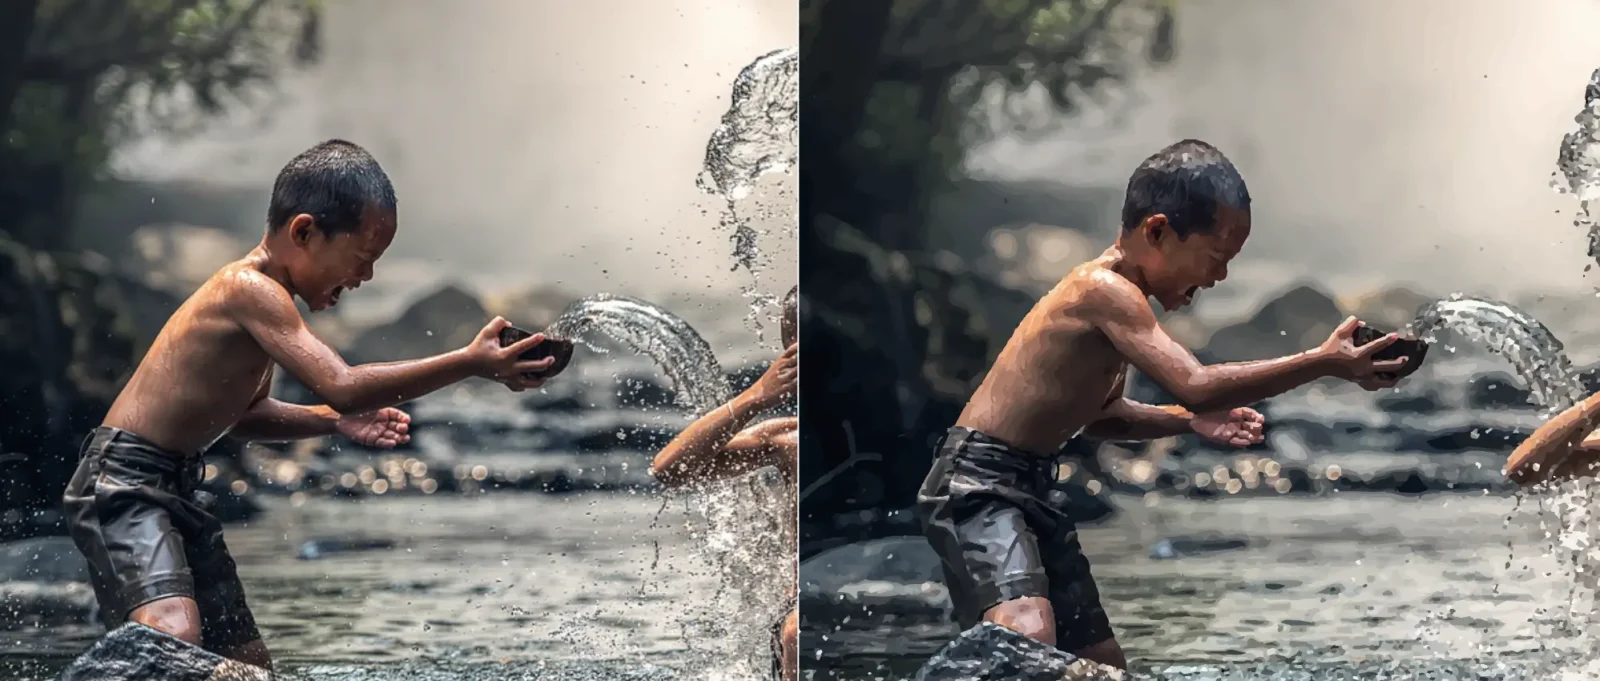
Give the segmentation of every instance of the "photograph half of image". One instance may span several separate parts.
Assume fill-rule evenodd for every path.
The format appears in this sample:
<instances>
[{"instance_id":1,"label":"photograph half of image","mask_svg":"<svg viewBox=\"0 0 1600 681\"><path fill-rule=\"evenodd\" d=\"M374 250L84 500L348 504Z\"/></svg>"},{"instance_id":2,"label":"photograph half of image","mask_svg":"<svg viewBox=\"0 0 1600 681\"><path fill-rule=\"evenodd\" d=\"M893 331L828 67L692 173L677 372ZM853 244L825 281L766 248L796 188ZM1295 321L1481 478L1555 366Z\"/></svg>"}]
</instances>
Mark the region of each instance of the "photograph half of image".
<instances>
[{"instance_id":1,"label":"photograph half of image","mask_svg":"<svg viewBox=\"0 0 1600 681\"><path fill-rule=\"evenodd\" d=\"M801 3L800 327L809 362L801 394L800 633L804 678L816 680L1095 679L1576 679L1596 676L1593 481L1600 456L1594 219L1600 57L1582 29L1600 18L1594 3L1222 1L1051 0L1008 3L947 3L918 0L811 0Z\"/></svg>"},{"instance_id":2,"label":"photograph half of image","mask_svg":"<svg viewBox=\"0 0 1600 681\"><path fill-rule=\"evenodd\" d=\"M793 3L747 0L692 7L649 2L291 0L20 0L0 6L0 679L715 679L796 679L797 315L798 57Z\"/></svg>"}]
</instances>

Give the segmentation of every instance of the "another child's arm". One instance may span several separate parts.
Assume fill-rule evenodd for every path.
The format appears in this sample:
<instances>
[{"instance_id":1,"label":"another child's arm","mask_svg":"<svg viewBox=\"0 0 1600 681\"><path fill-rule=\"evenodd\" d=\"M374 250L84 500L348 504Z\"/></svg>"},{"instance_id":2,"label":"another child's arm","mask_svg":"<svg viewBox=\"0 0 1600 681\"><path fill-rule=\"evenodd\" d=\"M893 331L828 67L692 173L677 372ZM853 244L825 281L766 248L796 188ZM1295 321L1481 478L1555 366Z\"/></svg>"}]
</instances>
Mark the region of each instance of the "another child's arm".
<instances>
[{"instance_id":1,"label":"another child's arm","mask_svg":"<svg viewBox=\"0 0 1600 681\"><path fill-rule=\"evenodd\" d=\"M359 414L410 401L472 376L492 378L517 391L537 387L544 382L524 375L550 367L555 358L521 362L516 358L545 339L540 333L507 347L500 347L497 333L509 323L499 317L489 323L468 347L423 359L352 367L308 329L287 291L266 276L256 272L239 273L230 302L234 318L256 340L274 362L296 377L338 414Z\"/></svg>"},{"instance_id":2,"label":"another child's arm","mask_svg":"<svg viewBox=\"0 0 1600 681\"><path fill-rule=\"evenodd\" d=\"M1109 272L1101 272L1084 297L1083 315L1103 331L1121 354L1172 394L1192 413L1216 412L1259 402L1328 375L1367 382L1375 374L1397 372L1405 363L1404 358L1385 362L1372 360L1372 356L1398 339L1394 334L1357 348L1351 336L1359 323L1352 317L1341 324L1321 347L1290 356L1266 360L1210 365L1204 365L1161 327L1143 292L1126 279Z\"/></svg>"},{"instance_id":3,"label":"another child's arm","mask_svg":"<svg viewBox=\"0 0 1600 681\"><path fill-rule=\"evenodd\" d=\"M787 349L750 388L724 405L708 412L687 427L661 450L652 461L650 473L666 486L675 487L690 483L736 476L766 465L789 466L784 460L784 448L777 445L773 437L794 424L783 419L774 419L748 429L744 428L753 417L792 395L797 384L798 366L797 344Z\"/></svg>"},{"instance_id":4,"label":"another child's arm","mask_svg":"<svg viewBox=\"0 0 1600 681\"><path fill-rule=\"evenodd\" d=\"M1552 480L1592 475L1600 465L1600 433L1595 432L1600 425L1600 394L1596 394L1555 416L1543 424L1512 452L1503 471L1512 482L1525 487Z\"/></svg>"}]
</instances>

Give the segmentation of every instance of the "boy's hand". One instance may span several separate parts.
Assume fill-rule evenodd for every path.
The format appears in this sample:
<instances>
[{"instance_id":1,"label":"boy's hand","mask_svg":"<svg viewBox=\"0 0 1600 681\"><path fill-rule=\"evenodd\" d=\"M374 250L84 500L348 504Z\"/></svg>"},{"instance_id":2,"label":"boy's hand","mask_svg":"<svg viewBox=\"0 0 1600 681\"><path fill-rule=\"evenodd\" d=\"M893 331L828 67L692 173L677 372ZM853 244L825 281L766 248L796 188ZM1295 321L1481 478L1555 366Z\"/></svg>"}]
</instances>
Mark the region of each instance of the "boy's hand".
<instances>
[{"instance_id":1,"label":"boy's hand","mask_svg":"<svg viewBox=\"0 0 1600 681\"><path fill-rule=\"evenodd\" d=\"M1244 447L1259 443L1263 440L1262 428L1265 418L1255 410L1248 408L1237 408L1229 411L1195 415L1191 421L1191 430L1203 438L1214 443L1236 447Z\"/></svg>"},{"instance_id":2,"label":"boy's hand","mask_svg":"<svg viewBox=\"0 0 1600 681\"><path fill-rule=\"evenodd\" d=\"M395 408L385 408L373 412L353 415L341 415L336 426L339 433L360 444L372 447L391 448L410 441L409 428L410 416Z\"/></svg>"},{"instance_id":3,"label":"boy's hand","mask_svg":"<svg viewBox=\"0 0 1600 681\"><path fill-rule=\"evenodd\" d=\"M1383 382L1393 385L1387 378L1380 378L1379 374L1396 375L1405 365L1407 361L1404 357L1383 361L1375 360L1373 356L1398 340L1399 336L1392 333L1364 345L1355 345L1354 331L1363 324L1352 315L1339 325L1322 345L1315 351L1332 364L1334 376L1359 383L1371 390L1378 389Z\"/></svg>"},{"instance_id":4,"label":"boy's hand","mask_svg":"<svg viewBox=\"0 0 1600 681\"><path fill-rule=\"evenodd\" d=\"M544 341L546 336L542 333L536 333L508 346L500 347L499 334L510 323L502 317L497 317L482 329L467 351L477 369L477 376L492 379L505 385L515 392L542 386L546 379L533 377L532 373L542 371L554 364L556 358L550 357L538 360L520 360L519 357Z\"/></svg>"},{"instance_id":5,"label":"boy's hand","mask_svg":"<svg viewBox=\"0 0 1600 681\"><path fill-rule=\"evenodd\" d=\"M756 408L763 411L777 406L792 396L796 392L798 376L798 343L790 346L779 356L759 379L746 391Z\"/></svg>"}]
</instances>

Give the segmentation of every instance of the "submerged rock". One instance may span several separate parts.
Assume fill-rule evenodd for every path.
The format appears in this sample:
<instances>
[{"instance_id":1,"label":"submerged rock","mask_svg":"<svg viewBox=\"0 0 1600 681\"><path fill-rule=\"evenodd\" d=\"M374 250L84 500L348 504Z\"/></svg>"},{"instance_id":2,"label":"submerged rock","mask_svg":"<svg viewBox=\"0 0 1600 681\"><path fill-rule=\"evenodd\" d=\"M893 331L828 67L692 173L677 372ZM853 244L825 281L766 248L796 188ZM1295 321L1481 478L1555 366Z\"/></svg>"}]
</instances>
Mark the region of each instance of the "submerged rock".
<instances>
[{"instance_id":1,"label":"submerged rock","mask_svg":"<svg viewBox=\"0 0 1600 681\"><path fill-rule=\"evenodd\" d=\"M1231 551L1247 548L1252 544L1248 538L1224 537L1179 537L1164 538L1152 545L1149 554L1152 559L1161 560Z\"/></svg>"},{"instance_id":2,"label":"submerged rock","mask_svg":"<svg viewBox=\"0 0 1600 681\"><path fill-rule=\"evenodd\" d=\"M913 679L919 681L1121 681L1131 676L1119 670L1076 657L1066 652L1033 640L1009 629L985 621L966 631L927 661Z\"/></svg>"},{"instance_id":3,"label":"submerged rock","mask_svg":"<svg viewBox=\"0 0 1600 681\"><path fill-rule=\"evenodd\" d=\"M91 587L87 583L70 582L10 581L0 583L0 630L28 627L41 627L94 623L97 612L97 602Z\"/></svg>"},{"instance_id":4,"label":"submerged rock","mask_svg":"<svg viewBox=\"0 0 1600 681\"><path fill-rule=\"evenodd\" d=\"M143 625L129 623L109 633L98 641L63 671L59 681L268 681L273 677L265 670L225 658Z\"/></svg>"},{"instance_id":5,"label":"submerged rock","mask_svg":"<svg viewBox=\"0 0 1600 681\"><path fill-rule=\"evenodd\" d=\"M39 537L0 544L0 583L22 581L45 582L88 582L88 563L69 537Z\"/></svg>"}]
</instances>

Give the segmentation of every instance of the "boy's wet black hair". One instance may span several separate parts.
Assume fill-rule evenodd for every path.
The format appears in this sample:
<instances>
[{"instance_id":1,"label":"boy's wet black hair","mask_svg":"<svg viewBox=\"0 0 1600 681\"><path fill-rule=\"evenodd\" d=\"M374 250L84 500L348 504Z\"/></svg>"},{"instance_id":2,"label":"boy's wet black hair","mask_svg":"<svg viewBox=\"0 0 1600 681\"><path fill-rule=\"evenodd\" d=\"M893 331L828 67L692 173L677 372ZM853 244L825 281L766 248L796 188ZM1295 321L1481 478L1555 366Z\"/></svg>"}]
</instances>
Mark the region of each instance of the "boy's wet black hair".
<instances>
[{"instance_id":1,"label":"boy's wet black hair","mask_svg":"<svg viewBox=\"0 0 1600 681\"><path fill-rule=\"evenodd\" d=\"M286 164L275 180L267 216L268 231L276 230L300 214L312 215L317 227L329 236L359 230L363 211L369 208L394 211L396 204L395 192L389 178L371 154L356 144L340 139L331 139L304 151Z\"/></svg>"},{"instance_id":2,"label":"boy's wet black hair","mask_svg":"<svg viewBox=\"0 0 1600 681\"><path fill-rule=\"evenodd\" d=\"M782 342L785 348L797 341L798 329L798 285L794 285L783 299L781 303L780 333Z\"/></svg>"},{"instance_id":3,"label":"boy's wet black hair","mask_svg":"<svg viewBox=\"0 0 1600 681\"><path fill-rule=\"evenodd\" d=\"M1162 214L1181 240L1194 233L1208 231L1214 227L1218 208L1225 207L1248 211L1251 198L1244 181L1232 162L1212 145L1196 139L1186 139L1160 150L1143 161L1129 179L1122 214L1122 226L1125 231L1135 228L1151 215Z\"/></svg>"}]
</instances>

